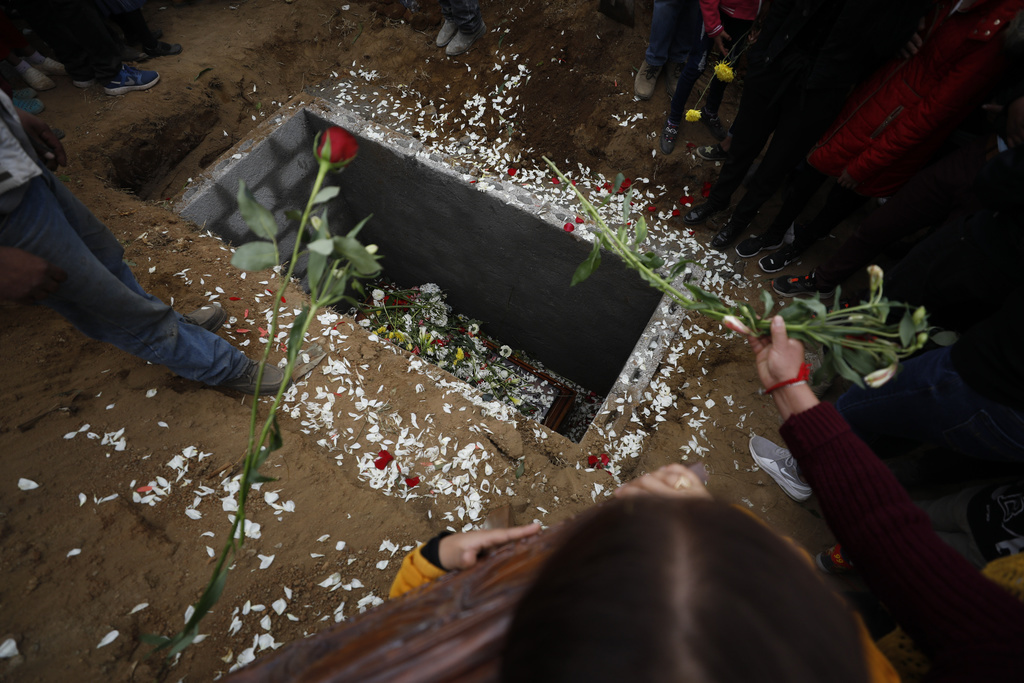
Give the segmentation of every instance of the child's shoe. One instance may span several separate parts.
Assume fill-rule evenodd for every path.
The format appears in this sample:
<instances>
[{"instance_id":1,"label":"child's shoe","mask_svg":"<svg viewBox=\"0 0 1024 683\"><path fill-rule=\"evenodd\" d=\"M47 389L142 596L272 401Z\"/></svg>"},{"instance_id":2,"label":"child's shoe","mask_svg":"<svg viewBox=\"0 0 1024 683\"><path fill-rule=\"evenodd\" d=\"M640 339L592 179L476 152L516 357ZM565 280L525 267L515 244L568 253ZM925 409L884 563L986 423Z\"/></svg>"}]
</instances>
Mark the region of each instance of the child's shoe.
<instances>
[{"instance_id":1,"label":"child's shoe","mask_svg":"<svg viewBox=\"0 0 1024 683\"><path fill-rule=\"evenodd\" d=\"M854 573L856 571L852 563L848 559L844 557L840 544L836 543L835 545L828 549L819 553L815 557L815 565L823 572L835 575L842 575Z\"/></svg>"}]
</instances>

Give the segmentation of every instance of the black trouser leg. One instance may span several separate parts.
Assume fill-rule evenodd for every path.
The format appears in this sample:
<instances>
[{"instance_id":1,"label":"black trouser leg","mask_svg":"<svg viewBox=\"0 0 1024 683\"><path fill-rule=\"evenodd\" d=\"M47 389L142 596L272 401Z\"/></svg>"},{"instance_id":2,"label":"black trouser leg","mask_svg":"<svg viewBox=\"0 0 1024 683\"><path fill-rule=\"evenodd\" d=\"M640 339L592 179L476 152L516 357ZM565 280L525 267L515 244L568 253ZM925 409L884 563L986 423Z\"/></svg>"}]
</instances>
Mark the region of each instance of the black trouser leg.
<instances>
[{"instance_id":1,"label":"black trouser leg","mask_svg":"<svg viewBox=\"0 0 1024 683\"><path fill-rule=\"evenodd\" d=\"M158 40L152 35L140 9L129 12L113 14L109 17L123 30L127 44L140 44L144 49L155 47Z\"/></svg>"}]
</instances>

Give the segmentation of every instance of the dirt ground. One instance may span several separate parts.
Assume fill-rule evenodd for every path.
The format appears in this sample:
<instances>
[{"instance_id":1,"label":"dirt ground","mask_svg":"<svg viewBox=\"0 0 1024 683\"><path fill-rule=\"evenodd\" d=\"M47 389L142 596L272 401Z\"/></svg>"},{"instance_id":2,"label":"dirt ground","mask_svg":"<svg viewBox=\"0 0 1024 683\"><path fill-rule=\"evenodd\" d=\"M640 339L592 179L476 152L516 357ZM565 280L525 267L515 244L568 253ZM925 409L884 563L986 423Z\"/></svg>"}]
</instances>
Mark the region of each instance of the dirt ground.
<instances>
[{"instance_id":1,"label":"dirt ground","mask_svg":"<svg viewBox=\"0 0 1024 683\"><path fill-rule=\"evenodd\" d=\"M138 639L143 633L174 634L206 582L229 527L230 486L244 448L251 400L209 389L80 334L48 308L2 305L0 335L7 360L0 369L4 401L0 445L6 473L0 504L0 639L15 638L20 655L0 662L2 681L209 680L237 665L352 616L384 598L404 551L449 525L456 529L481 521L489 510L509 504L515 523L555 523L593 504L621 482L669 462L702 460L711 472L709 488L721 500L746 506L815 552L831 540L814 503L796 504L754 467L746 448L750 433L777 437L778 419L770 401L760 396L748 350L704 319L685 323L627 433L602 435L580 446L522 419L513 422L487 417L443 373L414 363L343 318L325 317L310 336L331 348L328 361L296 391L281 420L285 443L264 469L279 479L253 492L249 515L258 525L232 571L222 599L200 629L205 636L165 670ZM192 180L284 106L293 106L313 85L334 88L353 83L423 101L435 115L502 85L512 61L525 66L531 77L516 89L515 119L479 121L472 130L491 140L504 138L508 164L540 175L542 154L609 178L620 172L640 180L663 219L652 229L660 240L684 245L710 268L709 285L739 299L758 300L756 266L705 251L711 229L686 230L675 212L717 172L686 145L714 142L701 124L689 124L673 156L653 154L668 100L661 83L651 102L633 101L632 80L646 46L651 3L639 2L636 28L622 26L597 13L593 1L482 3L489 32L466 56L449 60L432 43L441 18L432 0L412 16L397 1L253 0L147 4L145 14L184 54L148 61L162 79L152 90L109 98L99 89L78 90L64 77L55 90L42 93L45 121L64 130L69 163L59 176L125 244L126 257L144 288L185 313L216 298L233 318L224 335L256 358L269 279L239 276L224 245L175 215L169 208ZM387 447L424 483L413 490L371 466L378 449ZM466 121L437 115L426 143L442 145L467 135ZM587 470L586 457L603 452L612 455L612 471ZM740 88L728 90L722 118L732 120ZM494 164L479 172L498 176L507 170ZM38 489L19 489L20 478L38 483ZM286 312L302 297L293 291ZM117 638L98 648L112 630Z\"/></svg>"}]
</instances>

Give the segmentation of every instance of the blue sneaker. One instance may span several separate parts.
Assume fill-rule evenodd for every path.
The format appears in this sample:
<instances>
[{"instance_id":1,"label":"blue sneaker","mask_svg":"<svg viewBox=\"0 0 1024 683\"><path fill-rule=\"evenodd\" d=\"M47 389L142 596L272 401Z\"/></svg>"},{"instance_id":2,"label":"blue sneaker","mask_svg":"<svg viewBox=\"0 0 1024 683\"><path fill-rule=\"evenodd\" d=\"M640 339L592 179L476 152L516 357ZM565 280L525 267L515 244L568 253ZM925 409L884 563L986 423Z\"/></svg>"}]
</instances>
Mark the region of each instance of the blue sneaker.
<instances>
[{"instance_id":1,"label":"blue sneaker","mask_svg":"<svg viewBox=\"0 0 1024 683\"><path fill-rule=\"evenodd\" d=\"M34 98L28 98L26 99L14 99L13 104L18 108L32 115L36 115L42 112L45 108L43 103L41 100Z\"/></svg>"},{"instance_id":2,"label":"blue sneaker","mask_svg":"<svg viewBox=\"0 0 1024 683\"><path fill-rule=\"evenodd\" d=\"M145 71L123 64L119 74L113 79L104 84L104 92L108 95L121 95L132 91L145 90L154 86L159 80L159 74L154 71Z\"/></svg>"},{"instance_id":3,"label":"blue sneaker","mask_svg":"<svg viewBox=\"0 0 1024 683\"><path fill-rule=\"evenodd\" d=\"M31 88L21 88L23 89L14 90L13 92L12 99L27 99L34 98L38 95L37 91Z\"/></svg>"}]
</instances>

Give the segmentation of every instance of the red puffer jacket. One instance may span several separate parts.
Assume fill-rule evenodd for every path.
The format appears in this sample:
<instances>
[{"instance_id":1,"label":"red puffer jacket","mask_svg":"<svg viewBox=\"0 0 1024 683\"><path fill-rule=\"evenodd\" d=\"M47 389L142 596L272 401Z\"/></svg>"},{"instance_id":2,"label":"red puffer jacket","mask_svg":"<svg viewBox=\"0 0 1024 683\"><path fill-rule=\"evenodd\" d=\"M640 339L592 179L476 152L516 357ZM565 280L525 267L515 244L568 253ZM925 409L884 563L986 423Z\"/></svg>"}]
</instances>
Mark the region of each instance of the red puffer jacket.
<instances>
[{"instance_id":1,"label":"red puffer jacket","mask_svg":"<svg viewBox=\"0 0 1024 683\"><path fill-rule=\"evenodd\" d=\"M813 167L830 176L838 177L845 169L858 184L855 191L866 196L879 197L891 195L927 163L945 139L991 92L1007 67L1007 60L1002 56L1003 30L1024 6L1024 0L978 0L965 11L949 13L956 3L947 0L936 3L935 9L925 17L926 27L921 33L924 43L917 54L907 59L898 58L886 64L855 89L830 129L811 151L808 160Z\"/></svg>"}]
</instances>

